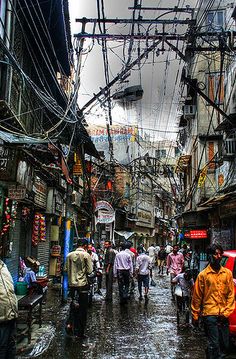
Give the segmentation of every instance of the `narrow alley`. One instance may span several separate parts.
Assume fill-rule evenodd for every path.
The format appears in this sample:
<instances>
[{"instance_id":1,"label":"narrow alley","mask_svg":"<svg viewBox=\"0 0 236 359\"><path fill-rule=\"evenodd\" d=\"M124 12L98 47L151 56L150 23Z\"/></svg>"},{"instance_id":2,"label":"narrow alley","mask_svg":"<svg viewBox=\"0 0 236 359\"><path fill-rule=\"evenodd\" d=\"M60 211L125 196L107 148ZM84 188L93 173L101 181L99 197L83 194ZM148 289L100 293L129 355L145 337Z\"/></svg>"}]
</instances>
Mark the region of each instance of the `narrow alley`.
<instances>
[{"instance_id":1,"label":"narrow alley","mask_svg":"<svg viewBox=\"0 0 236 359\"><path fill-rule=\"evenodd\" d=\"M0 0L0 359L223 359L236 359L236 1L216 0ZM171 285L179 286L181 307L192 301L189 323L185 322L185 313L179 318L175 301L171 294ZM136 285L134 297L130 297L130 286L134 276ZM152 274L155 281L149 292L149 278ZM92 304L87 308L92 295Z\"/></svg>"}]
</instances>

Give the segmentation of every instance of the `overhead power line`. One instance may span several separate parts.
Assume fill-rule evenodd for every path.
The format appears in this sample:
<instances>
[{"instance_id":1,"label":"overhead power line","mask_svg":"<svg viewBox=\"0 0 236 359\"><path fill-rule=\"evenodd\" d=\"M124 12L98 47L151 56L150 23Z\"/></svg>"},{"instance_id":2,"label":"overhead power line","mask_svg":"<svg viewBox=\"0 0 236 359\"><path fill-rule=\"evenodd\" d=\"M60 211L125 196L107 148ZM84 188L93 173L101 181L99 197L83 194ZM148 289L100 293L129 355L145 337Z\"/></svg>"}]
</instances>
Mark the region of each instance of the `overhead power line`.
<instances>
[{"instance_id":1,"label":"overhead power line","mask_svg":"<svg viewBox=\"0 0 236 359\"><path fill-rule=\"evenodd\" d=\"M190 25L190 24L194 25L195 24L195 20L188 19L184 20L174 19L128 19L121 19L115 18L117 19L99 19L99 22L102 23L124 24L165 24L163 25L170 24L186 24ZM76 22L98 23L98 19L89 18L79 18L75 20L77 21Z\"/></svg>"}]
</instances>

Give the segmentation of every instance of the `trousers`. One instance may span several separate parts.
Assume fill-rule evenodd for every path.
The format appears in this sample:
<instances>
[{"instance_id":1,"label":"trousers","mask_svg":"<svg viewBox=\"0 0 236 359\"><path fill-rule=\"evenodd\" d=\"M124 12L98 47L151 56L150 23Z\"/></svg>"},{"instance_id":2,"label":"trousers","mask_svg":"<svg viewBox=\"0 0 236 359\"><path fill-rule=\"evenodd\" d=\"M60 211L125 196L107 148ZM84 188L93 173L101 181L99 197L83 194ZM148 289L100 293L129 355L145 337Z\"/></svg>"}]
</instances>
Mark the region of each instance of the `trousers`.
<instances>
[{"instance_id":1,"label":"trousers","mask_svg":"<svg viewBox=\"0 0 236 359\"><path fill-rule=\"evenodd\" d=\"M16 355L16 320L10 320L12 321L8 321L1 323L0 324L0 359L14 359Z\"/></svg>"},{"instance_id":2,"label":"trousers","mask_svg":"<svg viewBox=\"0 0 236 359\"><path fill-rule=\"evenodd\" d=\"M120 300L122 303L122 301L126 301L128 299L129 293L130 275L130 274L129 270L118 270L118 284Z\"/></svg>"},{"instance_id":3,"label":"trousers","mask_svg":"<svg viewBox=\"0 0 236 359\"><path fill-rule=\"evenodd\" d=\"M111 301L112 300L113 284L113 268L111 267L108 272L107 274L106 272L106 299Z\"/></svg>"},{"instance_id":4,"label":"trousers","mask_svg":"<svg viewBox=\"0 0 236 359\"><path fill-rule=\"evenodd\" d=\"M88 288L72 288L71 291L71 295L72 299L76 301L78 305L74 305L73 313L74 335L79 336L83 336L85 331L87 321L88 301Z\"/></svg>"},{"instance_id":5,"label":"trousers","mask_svg":"<svg viewBox=\"0 0 236 359\"><path fill-rule=\"evenodd\" d=\"M204 323L204 327L207 338L207 342L206 359L220 359L224 357L224 353L226 353L229 348L229 324L228 319L223 317L217 316L203 316Z\"/></svg>"}]
</instances>

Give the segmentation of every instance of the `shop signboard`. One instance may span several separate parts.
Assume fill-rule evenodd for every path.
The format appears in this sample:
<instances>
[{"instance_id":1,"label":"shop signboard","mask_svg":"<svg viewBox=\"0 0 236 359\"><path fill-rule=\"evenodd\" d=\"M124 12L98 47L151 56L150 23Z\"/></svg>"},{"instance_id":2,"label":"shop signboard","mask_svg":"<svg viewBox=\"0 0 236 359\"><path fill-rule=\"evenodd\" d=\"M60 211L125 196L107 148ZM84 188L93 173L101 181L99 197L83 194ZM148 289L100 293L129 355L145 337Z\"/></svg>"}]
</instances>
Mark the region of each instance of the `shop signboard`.
<instances>
[{"instance_id":1,"label":"shop signboard","mask_svg":"<svg viewBox=\"0 0 236 359\"><path fill-rule=\"evenodd\" d=\"M32 191L33 187L32 174L32 166L24 160L20 160L18 164L16 179L17 182L24 187L29 191Z\"/></svg>"},{"instance_id":2,"label":"shop signboard","mask_svg":"<svg viewBox=\"0 0 236 359\"><path fill-rule=\"evenodd\" d=\"M8 148L3 145L0 145L0 180L10 180L14 181L15 179L15 166L16 154L15 150Z\"/></svg>"},{"instance_id":3,"label":"shop signboard","mask_svg":"<svg viewBox=\"0 0 236 359\"><path fill-rule=\"evenodd\" d=\"M59 179L59 186L65 190L66 192L67 188L67 183L65 179L61 177Z\"/></svg>"},{"instance_id":4,"label":"shop signboard","mask_svg":"<svg viewBox=\"0 0 236 359\"><path fill-rule=\"evenodd\" d=\"M78 155L76 155L76 161L73 167L73 175L76 176L82 176L83 172L83 169L82 162Z\"/></svg>"},{"instance_id":5,"label":"shop signboard","mask_svg":"<svg viewBox=\"0 0 236 359\"><path fill-rule=\"evenodd\" d=\"M60 192L56 190L54 191L55 201L55 212L58 213L62 213L63 211L63 198Z\"/></svg>"},{"instance_id":6,"label":"shop signboard","mask_svg":"<svg viewBox=\"0 0 236 359\"><path fill-rule=\"evenodd\" d=\"M24 186L18 185L20 186L13 185L9 185L8 188L8 197L12 200L24 200L26 197L26 188Z\"/></svg>"},{"instance_id":7,"label":"shop signboard","mask_svg":"<svg viewBox=\"0 0 236 359\"><path fill-rule=\"evenodd\" d=\"M108 202L104 201L98 201L96 204L95 209L96 215L95 219L96 223L104 223L106 224L111 223L115 221L115 212L112 206Z\"/></svg>"},{"instance_id":8,"label":"shop signboard","mask_svg":"<svg viewBox=\"0 0 236 359\"><path fill-rule=\"evenodd\" d=\"M61 215L61 213L64 217L64 211L65 207L64 200L62 195L57 189L53 188L49 188L48 190L47 201L46 212L52 214Z\"/></svg>"},{"instance_id":9,"label":"shop signboard","mask_svg":"<svg viewBox=\"0 0 236 359\"><path fill-rule=\"evenodd\" d=\"M35 204L41 207L42 208L46 208L47 200L47 187L46 183L40 178L41 177L35 176L34 183L34 188L35 196L34 200Z\"/></svg>"},{"instance_id":10,"label":"shop signboard","mask_svg":"<svg viewBox=\"0 0 236 359\"><path fill-rule=\"evenodd\" d=\"M16 184L14 185L9 185L8 188L8 196L11 200L22 201L34 201L34 194L32 191L28 191L25 187L21 185Z\"/></svg>"},{"instance_id":11,"label":"shop signboard","mask_svg":"<svg viewBox=\"0 0 236 359\"><path fill-rule=\"evenodd\" d=\"M137 213L137 217L138 221L136 223L137 226L145 226L149 228L153 228L154 226L154 209L152 205L144 201L138 206Z\"/></svg>"},{"instance_id":12,"label":"shop signboard","mask_svg":"<svg viewBox=\"0 0 236 359\"><path fill-rule=\"evenodd\" d=\"M185 238L196 239L206 239L208 236L207 230L205 229L198 229L200 230L196 229L198 230L190 230L185 232L184 236Z\"/></svg>"},{"instance_id":13,"label":"shop signboard","mask_svg":"<svg viewBox=\"0 0 236 359\"><path fill-rule=\"evenodd\" d=\"M78 207L81 205L82 194L79 192L74 190L72 193L72 204Z\"/></svg>"}]
</instances>

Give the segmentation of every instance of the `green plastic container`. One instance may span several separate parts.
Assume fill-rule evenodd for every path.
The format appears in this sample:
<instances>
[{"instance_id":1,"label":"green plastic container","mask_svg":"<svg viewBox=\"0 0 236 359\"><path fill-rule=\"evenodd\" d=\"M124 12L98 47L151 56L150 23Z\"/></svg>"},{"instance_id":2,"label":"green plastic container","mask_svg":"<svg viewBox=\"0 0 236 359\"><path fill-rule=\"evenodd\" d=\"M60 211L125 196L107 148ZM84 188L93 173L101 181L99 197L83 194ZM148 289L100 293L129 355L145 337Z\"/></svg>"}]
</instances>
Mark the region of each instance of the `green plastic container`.
<instances>
[{"instance_id":1,"label":"green plastic container","mask_svg":"<svg viewBox=\"0 0 236 359\"><path fill-rule=\"evenodd\" d=\"M28 283L21 281L23 282L17 282L16 285L16 294L19 295L26 295L28 291L27 284Z\"/></svg>"}]
</instances>

